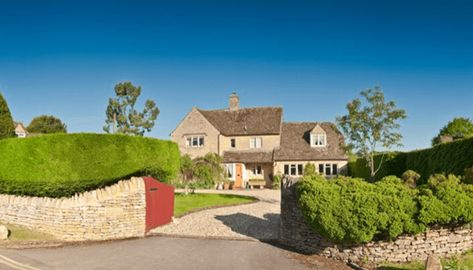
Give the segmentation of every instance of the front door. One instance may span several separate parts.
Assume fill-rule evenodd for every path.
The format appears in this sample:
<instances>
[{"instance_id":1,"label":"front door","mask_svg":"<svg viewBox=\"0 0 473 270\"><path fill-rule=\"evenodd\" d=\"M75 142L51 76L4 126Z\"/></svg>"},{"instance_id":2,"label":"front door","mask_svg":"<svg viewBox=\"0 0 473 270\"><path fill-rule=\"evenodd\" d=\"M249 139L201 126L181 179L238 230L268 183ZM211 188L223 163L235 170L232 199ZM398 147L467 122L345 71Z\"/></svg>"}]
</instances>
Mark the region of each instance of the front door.
<instances>
[{"instance_id":1,"label":"front door","mask_svg":"<svg viewBox=\"0 0 473 270\"><path fill-rule=\"evenodd\" d=\"M243 171L242 168L242 164L236 164L236 173L235 188L241 188L242 186L242 175Z\"/></svg>"}]
</instances>

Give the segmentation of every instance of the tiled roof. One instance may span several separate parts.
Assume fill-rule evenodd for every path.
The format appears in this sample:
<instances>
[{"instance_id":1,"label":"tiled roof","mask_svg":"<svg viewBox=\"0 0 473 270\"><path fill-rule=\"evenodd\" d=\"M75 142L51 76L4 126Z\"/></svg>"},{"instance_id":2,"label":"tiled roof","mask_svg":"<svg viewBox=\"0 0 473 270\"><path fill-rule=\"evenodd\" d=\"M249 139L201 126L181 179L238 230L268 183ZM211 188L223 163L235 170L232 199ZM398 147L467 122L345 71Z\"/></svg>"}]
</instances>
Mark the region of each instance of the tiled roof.
<instances>
[{"instance_id":1,"label":"tiled roof","mask_svg":"<svg viewBox=\"0 0 473 270\"><path fill-rule=\"evenodd\" d=\"M282 121L282 107L256 107L254 108L241 108L235 111L225 110L198 110L206 119L225 136L254 135L275 135L280 134Z\"/></svg>"},{"instance_id":2,"label":"tiled roof","mask_svg":"<svg viewBox=\"0 0 473 270\"><path fill-rule=\"evenodd\" d=\"M282 125L281 142L280 148L275 150L274 157L274 161L291 161L314 160L336 159L335 160L347 159L347 156L341 145L343 145L343 137L333 123L302 122L298 123L293 123L289 122ZM318 123L327 135L327 146L318 148L310 146L310 133Z\"/></svg>"},{"instance_id":3,"label":"tiled roof","mask_svg":"<svg viewBox=\"0 0 473 270\"><path fill-rule=\"evenodd\" d=\"M226 163L272 163L273 161L273 151L269 150L269 151L244 150L246 151L228 151L224 152L223 157L223 162Z\"/></svg>"}]
</instances>

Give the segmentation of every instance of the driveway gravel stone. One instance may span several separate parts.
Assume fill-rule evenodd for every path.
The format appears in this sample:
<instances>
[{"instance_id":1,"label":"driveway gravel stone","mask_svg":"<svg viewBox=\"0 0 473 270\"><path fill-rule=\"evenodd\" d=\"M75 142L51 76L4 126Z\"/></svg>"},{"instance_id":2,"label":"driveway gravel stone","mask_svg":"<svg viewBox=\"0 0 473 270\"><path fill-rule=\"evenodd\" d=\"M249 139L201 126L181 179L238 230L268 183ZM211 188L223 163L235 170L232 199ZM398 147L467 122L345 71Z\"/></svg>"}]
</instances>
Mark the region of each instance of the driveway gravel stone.
<instances>
[{"instance_id":1,"label":"driveway gravel stone","mask_svg":"<svg viewBox=\"0 0 473 270\"><path fill-rule=\"evenodd\" d=\"M269 240L278 239L280 218L280 191L276 190L268 190L232 190L228 191L214 190L200 190L195 193L208 193L231 194L256 197L260 201L250 204L210 209L186 215L180 218L176 218L171 224L151 230L150 234L155 234L175 236L214 238L246 239Z\"/></svg>"}]
</instances>

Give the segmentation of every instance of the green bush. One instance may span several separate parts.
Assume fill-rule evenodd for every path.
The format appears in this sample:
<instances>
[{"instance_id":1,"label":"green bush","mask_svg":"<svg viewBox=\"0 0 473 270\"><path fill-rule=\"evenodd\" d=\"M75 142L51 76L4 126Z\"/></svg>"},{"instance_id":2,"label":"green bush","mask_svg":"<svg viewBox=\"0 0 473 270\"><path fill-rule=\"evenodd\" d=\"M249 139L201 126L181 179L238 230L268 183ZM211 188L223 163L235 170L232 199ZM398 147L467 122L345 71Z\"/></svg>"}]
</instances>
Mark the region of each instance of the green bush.
<instances>
[{"instance_id":1,"label":"green bush","mask_svg":"<svg viewBox=\"0 0 473 270\"><path fill-rule=\"evenodd\" d=\"M8 139L0 141L0 193L9 194L54 197L70 196L77 193L109 185L131 176L151 175L162 181L166 182L173 178L179 169L179 151L177 145L171 142L154 139L122 135L88 134L55 134L23 139Z\"/></svg>"},{"instance_id":2,"label":"green bush","mask_svg":"<svg viewBox=\"0 0 473 270\"><path fill-rule=\"evenodd\" d=\"M460 176L464 176L465 169L473 166L473 138L469 138L448 143L438 145L432 148L403 153L397 152L388 153L385 155L384 162L381 169L374 179L379 180L388 175L394 175L400 177L407 170L413 170L421 175L420 183L426 183L430 175L439 173L446 174L452 174ZM369 173L368 168L364 159L359 159L349 163L350 172L351 176L369 179ZM382 154L377 154L375 159L378 163L381 158Z\"/></svg>"},{"instance_id":3,"label":"green bush","mask_svg":"<svg viewBox=\"0 0 473 270\"><path fill-rule=\"evenodd\" d=\"M428 226L437 225L455 226L467 224L473 222L473 186L461 183L458 177L453 176L435 175L429 179L427 184L422 185L417 188L409 188L401 179L394 176L388 176L375 183L368 183L362 179L340 178L329 181L320 176L305 177L303 181L296 184L296 190L300 207L307 223L316 232L330 239L341 242L356 243L363 243L376 239L392 239L402 234L414 234L425 231Z\"/></svg>"},{"instance_id":4,"label":"green bush","mask_svg":"<svg viewBox=\"0 0 473 270\"><path fill-rule=\"evenodd\" d=\"M281 187L282 175L276 174L278 175L274 175L272 181L273 179L272 184L272 189L278 190L282 188Z\"/></svg>"},{"instance_id":5,"label":"green bush","mask_svg":"<svg viewBox=\"0 0 473 270\"><path fill-rule=\"evenodd\" d=\"M464 178L464 182L469 184L473 184L473 167L471 167L466 169L465 168Z\"/></svg>"},{"instance_id":6,"label":"green bush","mask_svg":"<svg viewBox=\"0 0 473 270\"><path fill-rule=\"evenodd\" d=\"M418 173L412 170L408 170L402 174L402 177L401 177L406 185L412 188L414 188L416 187L418 182L421 177Z\"/></svg>"}]
</instances>

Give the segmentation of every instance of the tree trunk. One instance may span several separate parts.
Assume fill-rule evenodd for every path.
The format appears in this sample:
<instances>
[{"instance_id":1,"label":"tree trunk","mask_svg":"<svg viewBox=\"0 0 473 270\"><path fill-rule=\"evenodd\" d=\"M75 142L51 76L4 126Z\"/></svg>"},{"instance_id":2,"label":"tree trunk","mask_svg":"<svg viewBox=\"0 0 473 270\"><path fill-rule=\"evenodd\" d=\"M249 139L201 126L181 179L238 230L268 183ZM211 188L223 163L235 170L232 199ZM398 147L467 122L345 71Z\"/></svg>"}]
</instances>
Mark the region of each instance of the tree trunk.
<instances>
[{"instance_id":1,"label":"tree trunk","mask_svg":"<svg viewBox=\"0 0 473 270\"><path fill-rule=\"evenodd\" d=\"M374 159L374 155L372 152L370 155L370 161L371 179L373 182L375 175L375 168Z\"/></svg>"}]
</instances>

